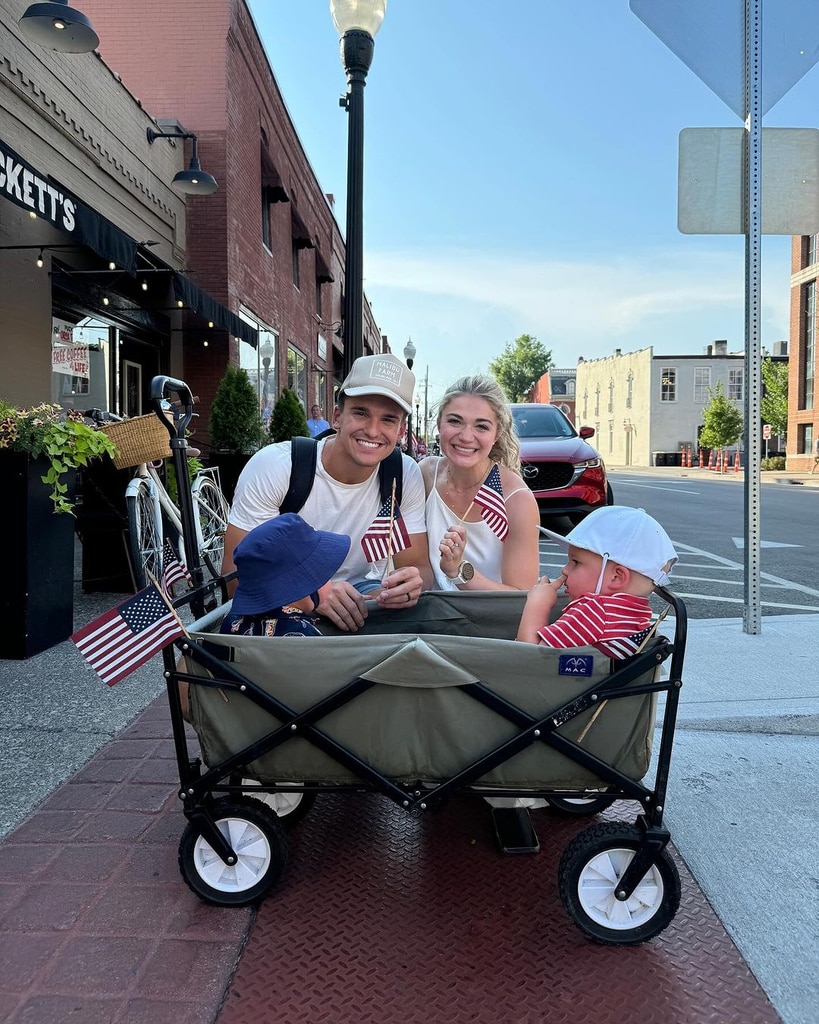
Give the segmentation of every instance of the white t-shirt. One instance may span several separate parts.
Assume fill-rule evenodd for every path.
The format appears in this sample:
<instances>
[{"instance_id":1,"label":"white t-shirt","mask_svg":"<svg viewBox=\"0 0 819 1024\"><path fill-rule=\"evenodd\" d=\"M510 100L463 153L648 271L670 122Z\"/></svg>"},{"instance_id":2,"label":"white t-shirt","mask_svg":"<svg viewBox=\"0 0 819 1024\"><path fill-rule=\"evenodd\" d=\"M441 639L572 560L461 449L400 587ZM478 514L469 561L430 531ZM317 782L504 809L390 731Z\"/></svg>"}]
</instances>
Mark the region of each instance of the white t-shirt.
<instances>
[{"instance_id":1,"label":"white t-shirt","mask_svg":"<svg viewBox=\"0 0 819 1024\"><path fill-rule=\"evenodd\" d=\"M312 489L299 514L306 522L316 528L351 536L351 546L347 558L332 579L358 581L368 577L381 579L386 562L370 563L365 556L360 541L377 515L381 504L378 466L365 482L357 484L344 484L331 477L323 467L322 456L325 439L318 442L316 473ZM252 456L239 478L229 518L230 523L246 532L278 515L280 507L289 487L291 466L291 444L287 441L266 446ZM403 492L400 509L409 535L425 533L424 505L425 501L424 486L419 467L410 457L403 455Z\"/></svg>"}]
</instances>

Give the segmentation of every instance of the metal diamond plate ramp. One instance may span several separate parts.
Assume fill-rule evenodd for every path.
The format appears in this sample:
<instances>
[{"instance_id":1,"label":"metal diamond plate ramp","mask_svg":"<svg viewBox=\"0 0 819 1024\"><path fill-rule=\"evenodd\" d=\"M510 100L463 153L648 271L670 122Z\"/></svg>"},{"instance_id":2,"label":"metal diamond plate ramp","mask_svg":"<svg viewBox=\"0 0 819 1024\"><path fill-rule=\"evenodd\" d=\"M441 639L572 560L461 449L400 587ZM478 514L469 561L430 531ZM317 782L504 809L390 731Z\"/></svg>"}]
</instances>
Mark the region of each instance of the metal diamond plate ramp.
<instances>
[{"instance_id":1,"label":"metal diamond plate ramp","mask_svg":"<svg viewBox=\"0 0 819 1024\"><path fill-rule=\"evenodd\" d=\"M563 819L548 809L532 812L542 847L538 855L504 856L497 850L488 807L482 800L461 796L428 817L413 819L382 797L361 794L323 797L291 838L291 859L286 877L260 908L218 1019L218 1024L305 1023L318 1024L496 1024L500 1022L566 1024L639 1022L648 1024L776 1024L781 1021L680 859L683 894L680 910L669 928L650 943L634 947L604 947L588 941L566 916L557 892L557 864L567 842L597 819ZM605 817L634 820L634 813L616 815L617 804Z\"/></svg>"}]
</instances>

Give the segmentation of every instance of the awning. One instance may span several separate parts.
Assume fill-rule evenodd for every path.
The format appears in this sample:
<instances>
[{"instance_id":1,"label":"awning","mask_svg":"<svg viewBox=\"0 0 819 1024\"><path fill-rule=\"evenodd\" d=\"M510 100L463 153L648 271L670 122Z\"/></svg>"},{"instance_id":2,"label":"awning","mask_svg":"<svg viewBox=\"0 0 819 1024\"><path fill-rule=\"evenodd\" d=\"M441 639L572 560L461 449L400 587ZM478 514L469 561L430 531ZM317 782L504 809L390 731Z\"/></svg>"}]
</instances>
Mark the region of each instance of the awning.
<instances>
[{"instance_id":1,"label":"awning","mask_svg":"<svg viewBox=\"0 0 819 1024\"><path fill-rule=\"evenodd\" d=\"M291 201L291 232L294 245L298 248L315 248L315 244L305 223L299 214L294 204Z\"/></svg>"},{"instance_id":2,"label":"awning","mask_svg":"<svg viewBox=\"0 0 819 1024\"><path fill-rule=\"evenodd\" d=\"M49 175L38 172L0 139L0 193L16 205L31 212L67 236L79 246L87 246L108 262L112 262L131 275L135 274L138 243L106 218L90 207Z\"/></svg>"},{"instance_id":3,"label":"awning","mask_svg":"<svg viewBox=\"0 0 819 1024\"><path fill-rule=\"evenodd\" d=\"M241 339L254 347L258 346L258 331L214 299L178 272L173 272L173 288L176 299L208 321L212 321L214 325Z\"/></svg>"}]
</instances>

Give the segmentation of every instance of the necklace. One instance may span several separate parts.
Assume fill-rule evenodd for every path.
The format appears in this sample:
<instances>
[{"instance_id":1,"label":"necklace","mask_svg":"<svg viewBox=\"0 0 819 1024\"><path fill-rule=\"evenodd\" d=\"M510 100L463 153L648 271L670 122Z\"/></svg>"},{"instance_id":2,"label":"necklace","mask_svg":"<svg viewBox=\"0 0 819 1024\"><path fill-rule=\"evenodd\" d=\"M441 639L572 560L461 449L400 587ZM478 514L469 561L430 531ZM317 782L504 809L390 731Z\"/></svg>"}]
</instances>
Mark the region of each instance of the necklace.
<instances>
[{"instance_id":1,"label":"necklace","mask_svg":"<svg viewBox=\"0 0 819 1024\"><path fill-rule=\"evenodd\" d=\"M491 469L484 469L478 479L470 482L465 486L460 486L453 480L450 466L447 463L444 467L445 472L441 490L446 504L455 513L459 508L464 510L458 517L463 521L469 513L474 503L475 495Z\"/></svg>"}]
</instances>

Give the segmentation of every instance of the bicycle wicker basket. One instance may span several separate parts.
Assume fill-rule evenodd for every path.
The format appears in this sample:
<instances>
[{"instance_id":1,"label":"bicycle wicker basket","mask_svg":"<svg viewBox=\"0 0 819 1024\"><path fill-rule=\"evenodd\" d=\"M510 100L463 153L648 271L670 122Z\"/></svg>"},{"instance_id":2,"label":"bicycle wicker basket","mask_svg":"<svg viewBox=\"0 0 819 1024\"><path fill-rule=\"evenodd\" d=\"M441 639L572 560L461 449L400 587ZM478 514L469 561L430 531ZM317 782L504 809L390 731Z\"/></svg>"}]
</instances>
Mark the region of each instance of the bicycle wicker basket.
<instances>
[{"instance_id":1,"label":"bicycle wicker basket","mask_svg":"<svg viewBox=\"0 0 819 1024\"><path fill-rule=\"evenodd\" d=\"M117 451L113 460L117 470L136 466L142 463L166 458L171 455L168 432L155 414L151 413L114 423L104 424L101 428L112 441Z\"/></svg>"}]
</instances>

